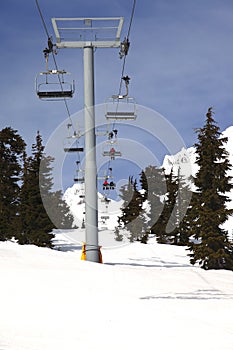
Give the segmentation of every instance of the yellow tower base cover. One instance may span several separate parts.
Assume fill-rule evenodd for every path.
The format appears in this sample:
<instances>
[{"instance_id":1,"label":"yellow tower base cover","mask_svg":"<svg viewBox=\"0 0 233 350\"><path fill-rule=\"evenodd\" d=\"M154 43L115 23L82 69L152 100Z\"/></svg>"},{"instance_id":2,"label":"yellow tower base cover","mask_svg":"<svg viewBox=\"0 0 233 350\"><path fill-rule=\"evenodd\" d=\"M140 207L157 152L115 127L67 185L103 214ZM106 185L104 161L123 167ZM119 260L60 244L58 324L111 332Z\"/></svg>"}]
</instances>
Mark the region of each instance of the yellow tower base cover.
<instances>
[{"instance_id":1,"label":"yellow tower base cover","mask_svg":"<svg viewBox=\"0 0 233 350\"><path fill-rule=\"evenodd\" d=\"M82 246L82 249L81 260L86 260L86 243L84 242ZM99 263L103 263L101 250L101 246L98 247L99 255Z\"/></svg>"}]
</instances>

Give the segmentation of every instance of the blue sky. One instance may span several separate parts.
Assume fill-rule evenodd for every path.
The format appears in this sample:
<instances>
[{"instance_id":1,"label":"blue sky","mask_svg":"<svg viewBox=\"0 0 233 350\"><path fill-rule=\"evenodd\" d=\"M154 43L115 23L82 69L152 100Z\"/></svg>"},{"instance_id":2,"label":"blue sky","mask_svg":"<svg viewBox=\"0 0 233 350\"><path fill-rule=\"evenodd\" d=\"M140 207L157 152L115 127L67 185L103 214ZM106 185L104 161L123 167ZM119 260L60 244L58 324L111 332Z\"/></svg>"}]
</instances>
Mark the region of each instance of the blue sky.
<instances>
[{"instance_id":1,"label":"blue sky","mask_svg":"<svg viewBox=\"0 0 233 350\"><path fill-rule=\"evenodd\" d=\"M131 46L126 62L125 73L131 77L129 94L134 96L138 104L156 111L165 117L177 130L187 147L192 146L196 140L195 128L203 127L207 108L213 105L216 119L221 131L232 125L233 101L233 0L138 0L136 6L130 37ZM29 146L34 142L36 131L40 130L45 144L54 131L68 116L63 102L41 102L35 94L34 83L36 74L46 69L42 51L47 44L47 38L36 5L35 1L2 0L0 13L1 59L0 129L9 126L17 129ZM125 24L123 28L122 37L127 34L133 0L84 0L68 0L64 1L50 0L38 0L49 32L55 38L51 22L51 17L110 17L121 16L125 17ZM103 103L105 99L118 91L121 74L122 62L118 57L118 49L97 49L95 53L95 96L97 105ZM83 54L81 49L58 50L57 61L59 67L71 72L76 82L76 97L68 104L72 115L83 108Z\"/></svg>"}]
</instances>

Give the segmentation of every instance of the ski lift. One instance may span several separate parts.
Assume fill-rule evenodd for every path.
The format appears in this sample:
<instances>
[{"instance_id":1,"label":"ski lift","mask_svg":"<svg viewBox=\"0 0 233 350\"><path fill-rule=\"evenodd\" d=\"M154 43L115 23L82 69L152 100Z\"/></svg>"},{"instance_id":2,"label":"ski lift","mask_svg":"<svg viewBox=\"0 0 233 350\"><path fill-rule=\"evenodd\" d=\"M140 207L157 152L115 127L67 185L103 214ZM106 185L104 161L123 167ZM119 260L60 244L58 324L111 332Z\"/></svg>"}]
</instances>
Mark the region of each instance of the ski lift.
<instances>
[{"instance_id":1,"label":"ski lift","mask_svg":"<svg viewBox=\"0 0 233 350\"><path fill-rule=\"evenodd\" d=\"M74 136L68 136L64 141L64 147L63 147L65 152L82 152L84 151L84 147L80 146L79 143L78 138L80 138L76 135L72 135Z\"/></svg>"},{"instance_id":2,"label":"ski lift","mask_svg":"<svg viewBox=\"0 0 233 350\"><path fill-rule=\"evenodd\" d=\"M79 164L80 162L78 161L76 162L77 166L76 172L74 178L74 182L84 183L85 181L84 174L84 170L79 168ZM84 194L80 194L79 196L80 198L84 198L85 196Z\"/></svg>"},{"instance_id":3,"label":"ski lift","mask_svg":"<svg viewBox=\"0 0 233 350\"><path fill-rule=\"evenodd\" d=\"M110 190L114 190L116 187L116 185L112 180L109 184Z\"/></svg>"},{"instance_id":4,"label":"ski lift","mask_svg":"<svg viewBox=\"0 0 233 350\"><path fill-rule=\"evenodd\" d=\"M108 98L105 105L106 105L106 111L105 115L107 120L135 120L136 118L136 103L134 98L128 96L128 87L130 78L127 76L123 76L122 79L125 83L126 91L124 95L113 95L112 97Z\"/></svg>"},{"instance_id":5,"label":"ski lift","mask_svg":"<svg viewBox=\"0 0 233 350\"><path fill-rule=\"evenodd\" d=\"M84 183L85 180L84 177L80 177L76 176L74 178L74 182ZM82 198L84 198L83 196ZM81 199L81 196L80 197Z\"/></svg>"},{"instance_id":6,"label":"ski lift","mask_svg":"<svg viewBox=\"0 0 233 350\"><path fill-rule=\"evenodd\" d=\"M75 90L74 80L70 81L66 81L65 78L66 75L71 74L63 70L47 70L47 71L39 73L36 78L36 92L38 97L42 100L62 100L65 98L72 98Z\"/></svg>"},{"instance_id":7,"label":"ski lift","mask_svg":"<svg viewBox=\"0 0 233 350\"><path fill-rule=\"evenodd\" d=\"M111 160L115 160L115 157L119 157L122 156L122 153L114 148L115 147L112 147L108 150L104 150L102 154L104 155L102 156L106 156L110 157Z\"/></svg>"},{"instance_id":8,"label":"ski lift","mask_svg":"<svg viewBox=\"0 0 233 350\"><path fill-rule=\"evenodd\" d=\"M107 120L135 120L137 116L136 113L136 103L134 98L132 97L124 97L121 95L117 96L113 96L109 98L106 102L106 111L105 115Z\"/></svg>"},{"instance_id":9,"label":"ski lift","mask_svg":"<svg viewBox=\"0 0 233 350\"><path fill-rule=\"evenodd\" d=\"M110 188L109 183L107 177L103 183L103 191L111 189Z\"/></svg>"},{"instance_id":10,"label":"ski lift","mask_svg":"<svg viewBox=\"0 0 233 350\"><path fill-rule=\"evenodd\" d=\"M108 143L113 144L113 143L117 143L117 139L118 131L117 129L114 129L108 132Z\"/></svg>"},{"instance_id":11,"label":"ski lift","mask_svg":"<svg viewBox=\"0 0 233 350\"><path fill-rule=\"evenodd\" d=\"M109 125L107 124L106 126L100 127L96 127L95 132L96 136L105 136L109 134Z\"/></svg>"}]
</instances>

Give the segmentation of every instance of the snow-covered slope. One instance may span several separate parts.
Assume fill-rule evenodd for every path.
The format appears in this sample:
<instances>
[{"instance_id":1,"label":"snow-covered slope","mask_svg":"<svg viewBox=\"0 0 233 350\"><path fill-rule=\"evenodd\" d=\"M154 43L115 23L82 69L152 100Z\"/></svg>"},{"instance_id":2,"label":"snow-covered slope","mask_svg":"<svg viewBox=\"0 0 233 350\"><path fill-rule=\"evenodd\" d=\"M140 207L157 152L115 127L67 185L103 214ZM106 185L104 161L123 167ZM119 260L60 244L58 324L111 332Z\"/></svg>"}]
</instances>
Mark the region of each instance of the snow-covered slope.
<instances>
[{"instance_id":1,"label":"snow-covered slope","mask_svg":"<svg viewBox=\"0 0 233 350\"><path fill-rule=\"evenodd\" d=\"M92 350L140 350L144 349L175 350L232 350L233 338L232 318L233 290L232 271L205 271L189 264L185 248L158 244L151 240L148 245L136 243L113 249L102 249L104 264L97 264L80 260L81 253L80 246L66 245L65 252L30 246L22 246L9 242L0 242L0 276L1 280L0 297L0 350L75 350L79 349ZM56 238L58 244L64 240L63 232L59 231Z\"/></svg>"}]
</instances>

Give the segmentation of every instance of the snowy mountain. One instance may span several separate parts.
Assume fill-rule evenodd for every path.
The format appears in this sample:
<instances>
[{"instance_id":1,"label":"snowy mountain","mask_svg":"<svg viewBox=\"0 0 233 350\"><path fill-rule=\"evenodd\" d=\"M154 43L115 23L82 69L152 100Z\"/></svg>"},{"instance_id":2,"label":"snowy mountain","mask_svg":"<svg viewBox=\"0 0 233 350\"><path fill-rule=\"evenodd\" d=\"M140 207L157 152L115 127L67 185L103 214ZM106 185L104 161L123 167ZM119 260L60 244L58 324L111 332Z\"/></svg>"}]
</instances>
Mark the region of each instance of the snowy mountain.
<instances>
[{"instance_id":1,"label":"snowy mountain","mask_svg":"<svg viewBox=\"0 0 233 350\"><path fill-rule=\"evenodd\" d=\"M98 212L99 218L98 216L99 226L100 230L108 229L113 231L117 225L118 227L117 219L120 214L120 208L122 205L122 200L118 201L112 200L106 201L104 195L98 192ZM85 216L85 193L84 184L76 183L71 187L66 190L64 195L64 199L68 205L75 219L74 222L76 225L80 227Z\"/></svg>"}]
</instances>

